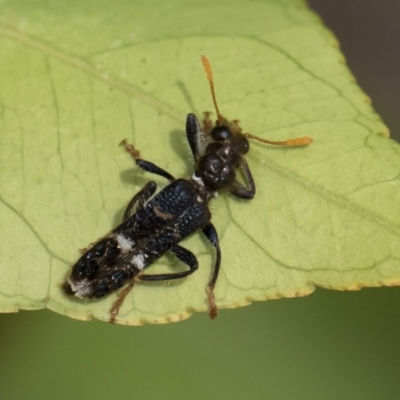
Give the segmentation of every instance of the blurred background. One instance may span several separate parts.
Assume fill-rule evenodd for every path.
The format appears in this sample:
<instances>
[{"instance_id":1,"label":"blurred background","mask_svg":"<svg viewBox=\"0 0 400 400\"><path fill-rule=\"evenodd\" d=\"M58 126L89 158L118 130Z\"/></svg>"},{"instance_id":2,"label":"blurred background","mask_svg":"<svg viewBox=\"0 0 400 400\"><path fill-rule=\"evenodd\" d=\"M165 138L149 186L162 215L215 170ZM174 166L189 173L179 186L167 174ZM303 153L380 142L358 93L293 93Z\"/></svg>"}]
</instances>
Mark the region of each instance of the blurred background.
<instances>
[{"instance_id":1,"label":"blurred background","mask_svg":"<svg viewBox=\"0 0 400 400\"><path fill-rule=\"evenodd\" d=\"M217 320L211 322L206 314L198 314L183 322L160 326L126 327L109 325L98 321L80 322L47 311L23 312L0 316L0 399L144 399L163 398L186 399L348 399L400 399L400 288L363 289L359 292L338 292L319 289L310 297L257 303L237 310L222 310ZM372 99L375 108L389 127L394 138L400 138L400 47L400 0L309 0L310 6L317 11L339 39L349 65L360 85Z\"/></svg>"},{"instance_id":2,"label":"blurred background","mask_svg":"<svg viewBox=\"0 0 400 400\"><path fill-rule=\"evenodd\" d=\"M400 115L399 111L400 93L400 0L308 0L309 6L320 15L327 26L334 32L340 43L341 49L345 55L348 66L355 76L359 84L370 97L375 109L389 127L393 139L400 141Z\"/></svg>"}]
</instances>

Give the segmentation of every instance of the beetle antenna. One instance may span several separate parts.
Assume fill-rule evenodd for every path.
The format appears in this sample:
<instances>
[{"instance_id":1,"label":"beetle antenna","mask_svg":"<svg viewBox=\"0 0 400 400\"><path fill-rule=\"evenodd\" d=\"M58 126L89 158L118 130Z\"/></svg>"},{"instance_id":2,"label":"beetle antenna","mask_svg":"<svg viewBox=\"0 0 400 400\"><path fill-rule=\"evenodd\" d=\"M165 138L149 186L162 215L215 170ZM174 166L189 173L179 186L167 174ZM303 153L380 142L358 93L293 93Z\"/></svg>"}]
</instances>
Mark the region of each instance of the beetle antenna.
<instances>
[{"instance_id":1,"label":"beetle antenna","mask_svg":"<svg viewBox=\"0 0 400 400\"><path fill-rule=\"evenodd\" d=\"M214 87L212 69L210 63L207 57L203 55L201 57L201 61L205 70L210 87L212 97L215 109L217 114L218 120L221 124L226 119L221 115L217 104Z\"/></svg>"},{"instance_id":2,"label":"beetle antenna","mask_svg":"<svg viewBox=\"0 0 400 400\"><path fill-rule=\"evenodd\" d=\"M263 139L254 135L245 132L244 136L249 139L253 139L267 144L283 146L291 147L294 146L302 146L307 145L313 142L313 139L309 137L295 138L282 141L273 141L265 139Z\"/></svg>"},{"instance_id":3,"label":"beetle antenna","mask_svg":"<svg viewBox=\"0 0 400 400\"><path fill-rule=\"evenodd\" d=\"M291 147L294 146L302 146L307 145L313 142L313 139L309 137L295 138L282 141L273 141L261 138L251 134L247 133L243 135L249 139L253 139L267 144ZM209 60L206 56L202 55L201 57L201 61L205 70L209 84L214 105L218 118L218 122L222 124L225 120L225 119L220 112L217 104L214 86L212 70Z\"/></svg>"}]
</instances>

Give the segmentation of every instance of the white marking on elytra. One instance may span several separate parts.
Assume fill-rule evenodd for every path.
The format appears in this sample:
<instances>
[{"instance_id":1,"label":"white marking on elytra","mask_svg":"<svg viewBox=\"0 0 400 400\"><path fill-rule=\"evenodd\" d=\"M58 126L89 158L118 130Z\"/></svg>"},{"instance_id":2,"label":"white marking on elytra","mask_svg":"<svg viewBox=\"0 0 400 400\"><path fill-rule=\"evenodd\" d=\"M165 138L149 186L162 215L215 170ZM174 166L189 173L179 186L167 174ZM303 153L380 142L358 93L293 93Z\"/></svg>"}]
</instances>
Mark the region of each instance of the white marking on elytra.
<instances>
[{"instance_id":1,"label":"white marking on elytra","mask_svg":"<svg viewBox=\"0 0 400 400\"><path fill-rule=\"evenodd\" d=\"M131 262L140 270L141 270L146 267L145 260L146 256L142 253L136 254L138 255L133 256Z\"/></svg>"},{"instance_id":2,"label":"white marking on elytra","mask_svg":"<svg viewBox=\"0 0 400 400\"><path fill-rule=\"evenodd\" d=\"M75 295L79 298L85 298L90 297L93 291L92 283L90 281L86 280L78 281L74 281L70 279L68 279L68 283L70 284L71 288Z\"/></svg>"},{"instance_id":3,"label":"white marking on elytra","mask_svg":"<svg viewBox=\"0 0 400 400\"><path fill-rule=\"evenodd\" d=\"M121 248L122 252L128 252L132 250L134 243L133 241L127 238L122 234L118 234L116 237L116 239L118 243L120 248Z\"/></svg>"}]
</instances>

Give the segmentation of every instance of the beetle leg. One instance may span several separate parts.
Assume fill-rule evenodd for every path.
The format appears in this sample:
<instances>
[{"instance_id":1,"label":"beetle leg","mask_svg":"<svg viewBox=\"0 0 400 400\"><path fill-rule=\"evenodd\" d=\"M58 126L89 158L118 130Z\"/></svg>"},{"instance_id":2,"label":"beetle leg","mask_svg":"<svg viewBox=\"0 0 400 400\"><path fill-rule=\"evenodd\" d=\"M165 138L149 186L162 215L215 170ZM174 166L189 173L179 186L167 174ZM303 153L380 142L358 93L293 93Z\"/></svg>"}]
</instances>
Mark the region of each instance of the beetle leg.
<instances>
[{"instance_id":1,"label":"beetle leg","mask_svg":"<svg viewBox=\"0 0 400 400\"><path fill-rule=\"evenodd\" d=\"M126 207L125 211L122 218L122 222L123 222L130 216L133 209L137 204L137 206L136 210L142 209L144 204L155 192L157 187L155 182L151 181L150 181L132 198Z\"/></svg>"},{"instance_id":2,"label":"beetle leg","mask_svg":"<svg viewBox=\"0 0 400 400\"><path fill-rule=\"evenodd\" d=\"M204 134L202 130L201 126L197 118L193 113L188 113L186 121L186 129L187 139L189 143L193 156L196 162L203 154L205 146L204 141Z\"/></svg>"},{"instance_id":3,"label":"beetle leg","mask_svg":"<svg viewBox=\"0 0 400 400\"><path fill-rule=\"evenodd\" d=\"M129 144L125 138L120 144L124 146L126 150L134 159L136 164L142 169L146 171L163 177L172 182L176 179L165 170L159 167L153 163L139 158L140 154L138 150L135 149L133 145Z\"/></svg>"},{"instance_id":4,"label":"beetle leg","mask_svg":"<svg viewBox=\"0 0 400 400\"><path fill-rule=\"evenodd\" d=\"M204 229L203 227L203 232L212 245L216 248L216 259L214 267L211 278L206 288L208 296L207 298L209 309L209 315L211 319L217 318L218 312L217 307L215 303L215 297L213 292L218 276L220 268L221 260L221 251L220 249L218 235L216 230L212 223L209 223Z\"/></svg>"},{"instance_id":5,"label":"beetle leg","mask_svg":"<svg viewBox=\"0 0 400 400\"><path fill-rule=\"evenodd\" d=\"M126 297L130 292L132 289L134 285L135 280L132 280L127 287L122 290L118 295L117 299L112 305L109 312L110 314L110 318L109 323L114 324L115 322L116 316L117 316L122 305Z\"/></svg>"},{"instance_id":6,"label":"beetle leg","mask_svg":"<svg viewBox=\"0 0 400 400\"><path fill-rule=\"evenodd\" d=\"M189 267L189 270L179 272L164 274L143 274L138 277L138 280L143 281L160 281L178 279L183 278L195 272L198 268L198 263L197 259L193 253L187 249L181 246L177 245L173 245L170 249L175 256Z\"/></svg>"},{"instance_id":7,"label":"beetle leg","mask_svg":"<svg viewBox=\"0 0 400 400\"><path fill-rule=\"evenodd\" d=\"M242 184L235 180L235 181L228 189L229 192L236 197L243 199L253 199L255 195L256 190L254 180L251 173L247 163L243 157L242 161L241 168L243 172L248 183L249 188L247 188Z\"/></svg>"}]
</instances>

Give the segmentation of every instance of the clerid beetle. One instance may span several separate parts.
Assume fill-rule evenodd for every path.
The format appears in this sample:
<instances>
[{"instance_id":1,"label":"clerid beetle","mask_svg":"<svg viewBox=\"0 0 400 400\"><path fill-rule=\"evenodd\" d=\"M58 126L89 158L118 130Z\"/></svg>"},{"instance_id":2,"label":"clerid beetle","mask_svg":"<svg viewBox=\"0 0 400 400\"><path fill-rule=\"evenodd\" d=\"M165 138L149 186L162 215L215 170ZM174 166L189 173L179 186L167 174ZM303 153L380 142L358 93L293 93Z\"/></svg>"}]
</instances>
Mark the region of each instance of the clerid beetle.
<instances>
[{"instance_id":1,"label":"clerid beetle","mask_svg":"<svg viewBox=\"0 0 400 400\"><path fill-rule=\"evenodd\" d=\"M194 173L190 179L177 179L169 173L151 162L142 159L139 152L124 139L121 143L133 158L137 166L146 171L163 177L171 182L155 196L157 187L155 181L149 181L128 203L120 225L86 249L84 253L73 267L71 273L63 287L65 293L80 298L101 298L110 294L125 286L110 310L110 322L114 323L123 301L136 281L165 281L185 278L198 270L198 262L195 255L187 249L179 245L182 239L200 229L215 249L216 255L211 277L206 287L209 317L214 318L218 315L213 291L217 280L221 262L221 252L217 232L211 221L211 214L208 203L223 190L240 199L253 199L256 190L254 181L245 157L249 150L249 139L254 139L271 145L292 146L300 146L310 144L313 140L307 137L283 141L269 141L247 133L243 133L237 120L229 121L221 115L216 100L211 67L207 58L203 55L201 59L206 72L217 117L215 125L210 118L210 112L205 112L202 126L193 113L187 114L186 127L187 139L194 158ZM144 273L155 261L169 251L189 268L183 271L158 274ZM247 183L243 184L237 180L237 174L240 169Z\"/></svg>"}]
</instances>

